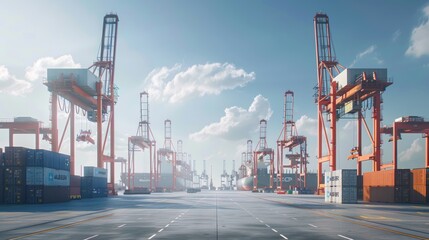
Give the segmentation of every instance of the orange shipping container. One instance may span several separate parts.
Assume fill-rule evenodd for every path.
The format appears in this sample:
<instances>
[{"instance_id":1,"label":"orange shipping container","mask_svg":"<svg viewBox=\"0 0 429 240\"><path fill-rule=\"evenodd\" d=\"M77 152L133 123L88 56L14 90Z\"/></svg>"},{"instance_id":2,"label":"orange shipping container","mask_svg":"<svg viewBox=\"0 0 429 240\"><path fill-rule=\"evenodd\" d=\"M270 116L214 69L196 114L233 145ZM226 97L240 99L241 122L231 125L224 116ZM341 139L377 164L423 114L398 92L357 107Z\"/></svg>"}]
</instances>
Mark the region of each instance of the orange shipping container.
<instances>
[{"instance_id":1,"label":"orange shipping container","mask_svg":"<svg viewBox=\"0 0 429 240\"><path fill-rule=\"evenodd\" d=\"M429 183L429 168L421 168L419 169L415 169L411 170L413 178L413 185L423 185L427 186Z\"/></svg>"}]
</instances>

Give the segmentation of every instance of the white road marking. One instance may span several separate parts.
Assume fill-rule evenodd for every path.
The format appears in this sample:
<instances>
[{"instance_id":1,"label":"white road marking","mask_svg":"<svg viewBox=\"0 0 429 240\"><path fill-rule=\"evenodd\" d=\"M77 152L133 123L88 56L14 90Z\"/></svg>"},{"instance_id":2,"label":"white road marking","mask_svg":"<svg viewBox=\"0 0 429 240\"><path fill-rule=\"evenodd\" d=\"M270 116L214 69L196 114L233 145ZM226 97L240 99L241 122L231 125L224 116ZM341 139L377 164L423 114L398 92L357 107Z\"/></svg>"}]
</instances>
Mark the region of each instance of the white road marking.
<instances>
[{"instance_id":1,"label":"white road marking","mask_svg":"<svg viewBox=\"0 0 429 240\"><path fill-rule=\"evenodd\" d=\"M120 228L121 228L125 226L127 224L123 224L119 226L117 227Z\"/></svg>"},{"instance_id":2,"label":"white road marking","mask_svg":"<svg viewBox=\"0 0 429 240\"><path fill-rule=\"evenodd\" d=\"M171 223L174 223L176 221L172 220Z\"/></svg>"},{"instance_id":3,"label":"white road marking","mask_svg":"<svg viewBox=\"0 0 429 240\"><path fill-rule=\"evenodd\" d=\"M277 230L272 228L272 232L273 231L277 233L278 231Z\"/></svg>"},{"instance_id":4,"label":"white road marking","mask_svg":"<svg viewBox=\"0 0 429 240\"><path fill-rule=\"evenodd\" d=\"M265 224L269 229L270 227L268 224Z\"/></svg>"},{"instance_id":5,"label":"white road marking","mask_svg":"<svg viewBox=\"0 0 429 240\"><path fill-rule=\"evenodd\" d=\"M318 227L312 224L307 224L312 227L316 228Z\"/></svg>"},{"instance_id":6,"label":"white road marking","mask_svg":"<svg viewBox=\"0 0 429 240\"><path fill-rule=\"evenodd\" d=\"M347 237L342 235L338 235L339 237L349 240L355 240L351 238L349 238Z\"/></svg>"},{"instance_id":7,"label":"white road marking","mask_svg":"<svg viewBox=\"0 0 429 240\"><path fill-rule=\"evenodd\" d=\"M153 234L152 236L148 238L149 240L156 236L156 234Z\"/></svg>"},{"instance_id":8,"label":"white road marking","mask_svg":"<svg viewBox=\"0 0 429 240\"><path fill-rule=\"evenodd\" d=\"M296 220L298 219L294 217L294 218L291 219Z\"/></svg>"},{"instance_id":9,"label":"white road marking","mask_svg":"<svg viewBox=\"0 0 429 240\"><path fill-rule=\"evenodd\" d=\"M163 231L165 229L161 229L158 231L159 233Z\"/></svg>"},{"instance_id":10,"label":"white road marking","mask_svg":"<svg viewBox=\"0 0 429 240\"><path fill-rule=\"evenodd\" d=\"M180 217L176 217L175 220L176 220Z\"/></svg>"},{"instance_id":11,"label":"white road marking","mask_svg":"<svg viewBox=\"0 0 429 240\"><path fill-rule=\"evenodd\" d=\"M264 223L261 219L260 221L259 219L260 223Z\"/></svg>"},{"instance_id":12,"label":"white road marking","mask_svg":"<svg viewBox=\"0 0 429 240\"><path fill-rule=\"evenodd\" d=\"M287 237L282 234L280 234L281 237L285 239L289 239Z\"/></svg>"},{"instance_id":13,"label":"white road marking","mask_svg":"<svg viewBox=\"0 0 429 240\"><path fill-rule=\"evenodd\" d=\"M170 224L168 224L164 227L166 228L169 227Z\"/></svg>"},{"instance_id":14,"label":"white road marking","mask_svg":"<svg viewBox=\"0 0 429 240\"><path fill-rule=\"evenodd\" d=\"M83 240L88 240L96 237L100 235L94 235L85 239Z\"/></svg>"}]
</instances>

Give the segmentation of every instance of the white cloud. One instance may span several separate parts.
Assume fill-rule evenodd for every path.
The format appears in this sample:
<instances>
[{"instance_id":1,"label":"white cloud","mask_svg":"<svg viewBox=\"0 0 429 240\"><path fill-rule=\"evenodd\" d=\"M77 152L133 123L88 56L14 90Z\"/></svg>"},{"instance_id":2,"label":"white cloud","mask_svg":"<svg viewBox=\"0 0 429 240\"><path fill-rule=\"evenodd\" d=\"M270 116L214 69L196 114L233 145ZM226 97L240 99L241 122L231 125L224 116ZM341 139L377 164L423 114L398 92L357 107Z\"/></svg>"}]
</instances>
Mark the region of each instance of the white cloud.
<instances>
[{"instance_id":1,"label":"white cloud","mask_svg":"<svg viewBox=\"0 0 429 240\"><path fill-rule=\"evenodd\" d=\"M410 40L410 45L405 54L409 56L412 56L417 58L425 55L429 55L429 43L428 45L429 37L429 5L423 9L424 17L424 19L422 23L418 26L413 29Z\"/></svg>"},{"instance_id":2,"label":"white cloud","mask_svg":"<svg viewBox=\"0 0 429 240\"><path fill-rule=\"evenodd\" d=\"M36 62L34 62L32 66L26 68L26 70L25 77L30 81L42 80L46 78L47 72L47 68L77 68L81 67L80 64L74 62L74 61L71 55L64 55L57 58L50 57L46 57L38 59Z\"/></svg>"},{"instance_id":3,"label":"white cloud","mask_svg":"<svg viewBox=\"0 0 429 240\"><path fill-rule=\"evenodd\" d=\"M366 49L362 52L358 53L352 63L351 65L350 63L350 67L352 67L360 60L366 56L371 54L375 52L376 46L374 45L372 45Z\"/></svg>"},{"instance_id":4,"label":"white cloud","mask_svg":"<svg viewBox=\"0 0 429 240\"><path fill-rule=\"evenodd\" d=\"M317 119L313 119L305 115L302 115L296 122L296 127L300 135L309 136L317 136Z\"/></svg>"},{"instance_id":5,"label":"white cloud","mask_svg":"<svg viewBox=\"0 0 429 240\"><path fill-rule=\"evenodd\" d=\"M0 65L0 93L3 93L14 96L22 96L29 93L33 91L33 82L37 80L43 80L46 76L47 68L54 67L80 67L80 64L74 63L73 58L69 55L65 55L57 58L47 57L41 58L34 62L32 66L26 68L25 79L18 79L15 75L11 74L7 68L3 65Z\"/></svg>"},{"instance_id":6,"label":"white cloud","mask_svg":"<svg viewBox=\"0 0 429 240\"><path fill-rule=\"evenodd\" d=\"M410 161L414 155L422 151L423 149L421 145L420 147L419 140L420 139L415 139L412 143L410 147L407 149L399 153L399 159L406 161Z\"/></svg>"},{"instance_id":7,"label":"white cloud","mask_svg":"<svg viewBox=\"0 0 429 240\"><path fill-rule=\"evenodd\" d=\"M9 73L9 71L4 65L0 65L0 93L4 93L10 95L16 96L20 95L24 95L32 91L32 86L30 82L23 80L19 79L13 75Z\"/></svg>"},{"instance_id":8,"label":"white cloud","mask_svg":"<svg viewBox=\"0 0 429 240\"><path fill-rule=\"evenodd\" d=\"M208 63L204 64L194 65L182 71L182 66L177 64L171 68L165 67L155 69L145 78L145 87L151 95L154 100L158 100L167 101L171 103L179 102L187 98L195 96L214 95L219 95L222 91L234 89L238 87L243 87L249 82L255 79L255 73L253 72L247 73L245 70L237 68L233 65L228 63Z\"/></svg>"},{"instance_id":9,"label":"white cloud","mask_svg":"<svg viewBox=\"0 0 429 240\"><path fill-rule=\"evenodd\" d=\"M235 106L225 109L225 115L217 122L209 124L199 131L190 135L190 139L197 141L201 141L211 137L216 137L231 140L236 140L247 139L251 136L253 132L259 128L259 120L264 119L269 120L272 114L269 101L261 95L257 95L254 99L252 103L248 109Z\"/></svg>"}]
</instances>

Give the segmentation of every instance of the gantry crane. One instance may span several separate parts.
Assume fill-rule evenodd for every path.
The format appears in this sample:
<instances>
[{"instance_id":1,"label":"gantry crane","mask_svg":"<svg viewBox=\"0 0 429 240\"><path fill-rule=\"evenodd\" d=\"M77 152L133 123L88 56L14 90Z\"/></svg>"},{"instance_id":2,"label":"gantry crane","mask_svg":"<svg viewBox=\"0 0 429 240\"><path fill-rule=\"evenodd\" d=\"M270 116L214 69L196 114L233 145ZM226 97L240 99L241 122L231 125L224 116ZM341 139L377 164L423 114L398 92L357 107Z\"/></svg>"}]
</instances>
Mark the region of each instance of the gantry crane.
<instances>
[{"instance_id":1,"label":"gantry crane","mask_svg":"<svg viewBox=\"0 0 429 240\"><path fill-rule=\"evenodd\" d=\"M97 167L103 168L105 163L110 165L110 182L108 183L109 193L115 194L114 186L115 132L115 106L118 97L117 90L114 79L115 74L116 52L118 27L119 17L115 14L106 14L103 20L103 26L100 51L96 62L87 69L48 69L47 83L45 83L51 93L51 109L52 135L51 139L52 151L59 152L67 128L70 124L70 169L72 174L74 174L75 166L75 135L75 113L79 108L85 110L89 121L95 122L97 126ZM58 132L58 102L60 96L70 102L69 114L60 142ZM103 130L103 124L107 119L107 124ZM106 144L110 150L106 154L107 150Z\"/></svg>"},{"instance_id":2,"label":"gantry crane","mask_svg":"<svg viewBox=\"0 0 429 240\"><path fill-rule=\"evenodd\" d=\"M391 127L382 127L380 132L384 134L388 134L392 137L388 140L393 143L393 152L392 156L393 158L391 163L386 163L381 165L381 168L384 169L388 168L397 169L398 149L397 144L398 146L398 140L402 139L400 135L405 134L420 133L425 140L425 167L429 169L429 121L425 121L424 117L414 116L407 116L405 117L401 117L395 120Z\"/></svg>"},{"instance_id":3,"label":"gantry crane","mask_svg":"<svg viewBox=\"0 0 429 240\"><path fill-rule=\"evenodd\" d=\"M284 95L284 118L283 127L279 137L277 141L277 163L278 177L279 183L277 187L278 190L282 190L282 187L284 168L290 169L295 173L296 177L296 187L302 188L306 188L307 162L308 164L307 157L308 157L307 150L307 137L298 135L293 116L294 110L294 91L286 91ZM290 160L290 164L284 166L284 150L285 148L289 150L290 154L286 154L286 157ZM299 147L299 151L294 153L293 149Z\"/></svg>"},{"instance_id":4,"label":"gantry crane","mask_svg":"<svg viewBox=\"0 0 429 240\"><path fill-rule=\"evenodd\" d=\"M314 27L316 54L317 82L315 98L318 111L318 155L318 184L319 192L324 192L324 186L322 183L322 163L329 162L330 171L336 170L336 161L337 156L336 152L337 142L336 137L337 129L336 125L338 120L346 114L353 114L357 113L357 146L353 147L349 159L357 159L357 171L358 175L362 175L362 161L373 161L373 171L379 171L381 163L381 137L380 124L382 119L381 112L381 95L392 82L388 82L386 69L347 69L337 62L332 42L328 15L322 13L317 13L314 18ZM362 156L362 124L364 125L372 146L372 152ZM361 107L366 105L372 109L372 133L366 121L362 112L367 109ZM330 130L327 130L327 123Z\"/></svg>"},{"instance_id":5,"label":"gantry crane","mask_svg":"<svg viewBox=\"0 0 429 240\"><path fill-rule=\"evenodd\" d=\"M260 121L260 136L259 141L253 153L253 191L258 191L258 173L259 171L258 166L263 165L265 166L265 161L267 160L270 166L270 173L269 171L270 179L269 186L260 186L268 189L273 190L274 186L274 150L268 147L266 139L267 121L264 119ZM260 169L266 169L265 168Z\"/></svg>"},{"instance_id":6,"label":"gantry crane","mask_svg":"<svg viewBox=\"0 0 429 240\"><path fill-rule=\"evenodd\" d=\"M19 134L35 134L35 149L40 149L40 136L42 133L42 140L46 140L50 142L51 140L48 134L51 134L51 129L44 127L42 122L41 122L36 119L29 117L16 117L12 120L0 120L0 129L9 129L9 146L12 147L14 146L14 135Z\"/></svg>"},{"instance_id":7,"label":"gantry crane","mask_svg":"<svg viewBox=\"0 0 429 240\"><path fill-rule=\"evenodd\" d=\"M172 183L171 187L169 186L165 186L168 190L175 191L176 189L176 164L177 166L176 159L176 154L172 140L171 127L171 120L168 119L164 121L164 144L163 148L159 148L157 152L157 159L155 179L155 186L156 188L161 187L165 187L163 186L159 186L162 171L161 166L162 162L170 162L172 167Z\"/></svg>"},{"instance_id":8,"label":"gantry crane","mask_svg":"<svg viewBox=\"0 0 429 240\"><path fill-rule=\"evenodd\" d=\"M151 129L149 119L149 93L145 91L140 93L140 119L136 135L128 137L128 183L129 191L134 191L135 161L135 151L139 150L144 151L145 149L149 149L149 165L150 171L149 191L154 187L154 175L156 166L155 162L156 156L156 142Z\"/></svg>"}]
</instances>

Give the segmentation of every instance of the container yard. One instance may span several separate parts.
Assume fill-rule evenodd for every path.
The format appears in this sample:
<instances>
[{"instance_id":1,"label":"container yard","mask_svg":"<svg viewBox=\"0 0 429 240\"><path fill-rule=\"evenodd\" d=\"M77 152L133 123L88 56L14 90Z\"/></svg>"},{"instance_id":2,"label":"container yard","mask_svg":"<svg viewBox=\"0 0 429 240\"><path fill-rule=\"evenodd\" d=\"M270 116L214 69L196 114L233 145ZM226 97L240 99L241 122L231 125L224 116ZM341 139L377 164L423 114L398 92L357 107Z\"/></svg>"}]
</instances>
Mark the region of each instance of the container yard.
<instances>
[{"instance_id":1,"label":"container yard","mask_svg":"<svg viewBox=\"0 0 429 240\"><path fill-rule=\"evenodd\" d=\"M355 11L345 14L351 3L310 3L305 7L293 2L252 3L202 3L186 0L180 3L134 2L128 6L108 3L119 11L107 13L104 5L71 18L67 12L58 13L57 9L89 9L94 3L52 3L52 8L43 3L44 10L29 1L27 8L43 13L36 20L39 33L31 32L5 11L0 17L6 24L5 42L0 41L7 55L15 48L17 59L0 59L0 132L0 239L341 239L429 239L429 114L426 102L428 82L429 3L414 2L400 7L382 0L382 5L365 0L352 6ZM46 19L54 20L65 32L47 25ZM35 43L22 45L21 38L34 38ZM34 17L33 13L21 8L23 16ZM396 26L387 23L410 17ZM30 58L36 58L30 66L21 65ZM13 3L5 3L7 8L18 9ZM24 30L22 36L9 29ZM359 12L367 12L364 22ZM54 41L56 50L46 44ZM392 7L387 14L384 4ZM330 15L320 10L326 7Z\"/></svg>"}]
</instances>

